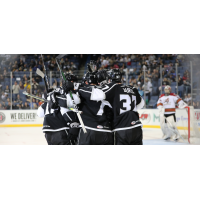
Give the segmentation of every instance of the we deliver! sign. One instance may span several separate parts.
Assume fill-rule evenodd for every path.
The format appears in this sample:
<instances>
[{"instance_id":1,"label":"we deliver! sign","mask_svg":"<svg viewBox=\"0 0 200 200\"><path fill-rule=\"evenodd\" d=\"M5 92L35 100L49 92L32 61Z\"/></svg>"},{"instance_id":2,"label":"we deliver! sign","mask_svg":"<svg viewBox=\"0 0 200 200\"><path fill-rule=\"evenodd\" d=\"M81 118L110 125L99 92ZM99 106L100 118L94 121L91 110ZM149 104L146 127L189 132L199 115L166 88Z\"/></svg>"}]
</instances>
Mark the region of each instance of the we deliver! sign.
<instances>
[{"instance_id":1,"label":"we deliver! sign","mask_svg":"<svg viewBox=\"0 0 200 200\"><path fill-rule=\"evenodd\" d=\"M16 126L23 125L29 125L34 124L32 125L42 126L43 122L43 118L39 118L37 115L37 110L4 110L6 111L2 110L0 112L0 127L5 127L7 125L13 125L11 126L18 125Z\"/></svg>"}]
</instances>

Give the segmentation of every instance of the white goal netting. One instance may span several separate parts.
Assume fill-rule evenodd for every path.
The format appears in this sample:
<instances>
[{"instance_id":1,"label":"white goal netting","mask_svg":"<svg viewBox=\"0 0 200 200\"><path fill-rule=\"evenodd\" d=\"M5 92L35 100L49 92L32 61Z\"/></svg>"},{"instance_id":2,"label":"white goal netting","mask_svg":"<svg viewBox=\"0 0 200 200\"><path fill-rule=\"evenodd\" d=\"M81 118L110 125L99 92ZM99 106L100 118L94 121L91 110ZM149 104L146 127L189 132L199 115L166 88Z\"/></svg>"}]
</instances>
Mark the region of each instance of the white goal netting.
<instances>
[{"instance_id":1,"label":"white goal netting","mask_svg":"<svg viewBox=\"0 0 200 200\"><path fill-rule=\"evenodd\" d=\"M176 109L177 127L182 137L191 144L200 144L200 110L196 110L191 106L184 109Z\"/></svg>"}]
</instances>

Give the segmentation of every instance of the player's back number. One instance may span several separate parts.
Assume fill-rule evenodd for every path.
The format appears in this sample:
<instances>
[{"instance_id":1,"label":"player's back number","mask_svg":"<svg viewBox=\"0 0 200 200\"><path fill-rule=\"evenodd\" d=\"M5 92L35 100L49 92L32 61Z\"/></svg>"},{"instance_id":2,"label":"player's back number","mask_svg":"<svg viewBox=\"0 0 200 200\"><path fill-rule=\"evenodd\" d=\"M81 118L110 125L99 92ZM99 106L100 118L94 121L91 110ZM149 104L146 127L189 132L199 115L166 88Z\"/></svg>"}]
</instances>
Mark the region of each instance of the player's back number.
<instances>
[{"instance_id":1,"label":"player's back number","mask_svg":"<svg viewBox=\"0 0 200 200\"><path fill-rule=\"evenodd\" d=\"M120 102L123 102L123 106L124 107L120 108L120 114L124 113L125 112L130 111L132 109L134 111L136 111L136 96L132 95L130 96L127 94L121 94L120 97Z\"/></svg>"}]
</instances>

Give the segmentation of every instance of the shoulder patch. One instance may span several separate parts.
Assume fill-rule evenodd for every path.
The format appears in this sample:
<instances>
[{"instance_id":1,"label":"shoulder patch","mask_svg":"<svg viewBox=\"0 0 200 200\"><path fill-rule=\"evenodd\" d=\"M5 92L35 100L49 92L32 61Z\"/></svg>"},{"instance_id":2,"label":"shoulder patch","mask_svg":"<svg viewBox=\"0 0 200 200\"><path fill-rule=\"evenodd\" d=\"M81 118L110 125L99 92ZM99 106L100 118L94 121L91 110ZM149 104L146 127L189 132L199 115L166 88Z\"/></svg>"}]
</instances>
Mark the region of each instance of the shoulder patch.
<instances>
[{"instance_id":1,"label":"shoulder patch","mask_svg":"<svg viewBox=\"0 0 200 200\"><path fill-rule=\"evenodd\" d=\"M176 94L172 93L169 94L172 96L178 96Z\"/></svg>"}]
</instances>

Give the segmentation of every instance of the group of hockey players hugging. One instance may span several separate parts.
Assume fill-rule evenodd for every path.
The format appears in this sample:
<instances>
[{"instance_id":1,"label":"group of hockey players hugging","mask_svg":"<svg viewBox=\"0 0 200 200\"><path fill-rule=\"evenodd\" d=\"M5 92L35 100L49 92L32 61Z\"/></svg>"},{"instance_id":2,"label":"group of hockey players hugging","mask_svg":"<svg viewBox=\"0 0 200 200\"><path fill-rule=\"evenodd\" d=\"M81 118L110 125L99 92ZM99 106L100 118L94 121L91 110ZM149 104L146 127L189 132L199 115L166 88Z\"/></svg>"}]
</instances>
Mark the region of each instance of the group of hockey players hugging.
<instances>
[{"instance_id":1,"label":"group of hockey players hugging","mask_svg":"<svg viewBox=\"0 0 200 200\"><path fill-rule=\"evenodd\" d=\"M143 140L142 123L140 122L137 110L144 108L144 101L138 92L138 90L132 86L127 86L122 84L122 74L118 69L106 70L98 70L94 62L90 62L88 65L88 71L83 78L83 82L78 84L76 75L68 73L64 74L66 81L62 81L62 87L60 87L50 91L46 96L47 101L38 108L38 117L44 117L43 130L48 145L143 145ZM168 139L173 135L177 136L174 138L178 140L178 134L175 127L175 100L181 107L186 106L180 98L170 93L170 87L165 90L167 93L161 96L158 102L158 107L162 118L167 125L167 118L173 124L171 129L167 126L161 126L165 137L164 139ZM77 116L79 112L81 119ZM78 107L78 112L74 107Z\"/></svg>"}]
</instances>

